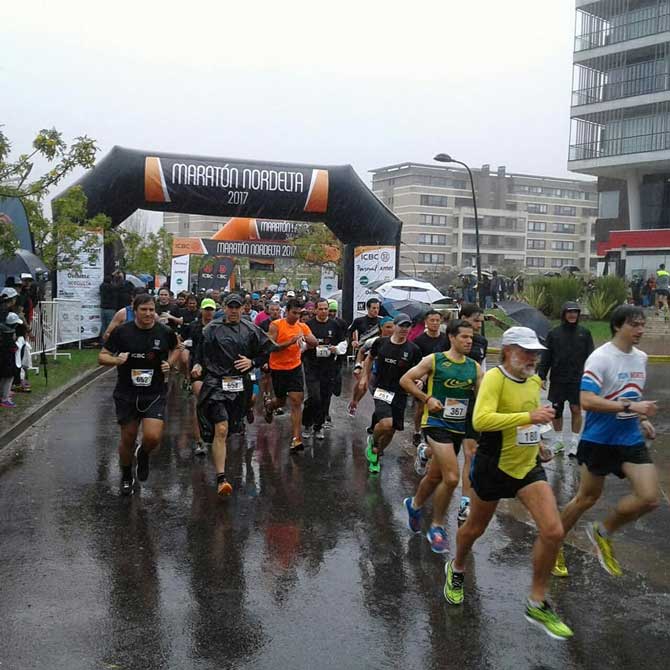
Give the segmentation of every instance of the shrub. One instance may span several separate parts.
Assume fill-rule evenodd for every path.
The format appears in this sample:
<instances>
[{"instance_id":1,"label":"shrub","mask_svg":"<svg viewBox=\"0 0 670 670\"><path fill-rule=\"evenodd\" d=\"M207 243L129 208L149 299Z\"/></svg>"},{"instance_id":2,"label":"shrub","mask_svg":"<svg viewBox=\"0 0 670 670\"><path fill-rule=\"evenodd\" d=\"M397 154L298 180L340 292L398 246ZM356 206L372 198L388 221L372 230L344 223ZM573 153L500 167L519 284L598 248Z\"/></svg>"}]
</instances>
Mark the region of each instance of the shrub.
<instances>
[{"instance_id":1,"label":"shrub","mask_svg":"<svg viewBox=\"0 0 670 670\"><path fill-rule=\"evenodd\" d=\"M547 301L545 288L542 281L535 281L527 285L522 296L523 301L535 308L542 311L545 309Z\"/></svg>"},{"instance_id":2,"label":"shrub","mask_svg":"<svg viewBox=\"0 0 670 670\"><path fill-rule=\"evenodd\" d=\"M608 296L606 291L597 289L588 296L586 303L592 320L603 320L607 319L614 308L618 306L621 302Z\"/></svg>"},{"instance_id":3,"label":"shrub","mask_svg":"<svg viewBox=\"0 0 670 670\"><path fill-rule=\"evenodd\" d=\"M562 305L568 301L577 301L580 297L583 290L583 284L580 279L573 277L553 277L547 279L546 286L546 290L548 298L548 303L547 307L550 317L556 319L560 318Z\"/></svg>"},{"instance_id":4,"label":"shrub","mask_svg":"<svg viewBox=\"0 0 670 670\"><path fill-rule=\"evenodd\" d=\"M627 301L628 295L628 290L624 278L613 276L603 276L595 279L595 293L602 293L603 299L607 302L614 302L615 306L623 304Z\"/></svg>"}]
</instances>

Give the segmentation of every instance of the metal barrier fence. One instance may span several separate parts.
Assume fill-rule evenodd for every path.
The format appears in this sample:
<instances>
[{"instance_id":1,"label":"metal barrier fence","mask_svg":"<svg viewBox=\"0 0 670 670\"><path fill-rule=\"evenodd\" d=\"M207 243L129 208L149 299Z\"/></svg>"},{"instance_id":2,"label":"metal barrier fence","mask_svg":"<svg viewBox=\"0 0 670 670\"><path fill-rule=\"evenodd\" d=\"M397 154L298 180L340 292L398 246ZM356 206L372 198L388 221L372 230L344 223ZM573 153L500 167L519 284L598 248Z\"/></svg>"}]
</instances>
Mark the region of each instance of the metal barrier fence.
<instances>
[{"instance_id":1,"label":"metal barrier fence","mask_svg":"<svg viewBox=\"0 0 670 670\"><path fill-rule=\"evenodd\" d=\"M41 301L34 309L33 319L29 341L32 350L31 355L38 355L44 352L53 355L54 360L58 355L71 357L68 352L58 352L58 347L65 344L78 343L81 350L81 301L68 299L57 299L49 301Z\"/></svg>"}]
</instances>

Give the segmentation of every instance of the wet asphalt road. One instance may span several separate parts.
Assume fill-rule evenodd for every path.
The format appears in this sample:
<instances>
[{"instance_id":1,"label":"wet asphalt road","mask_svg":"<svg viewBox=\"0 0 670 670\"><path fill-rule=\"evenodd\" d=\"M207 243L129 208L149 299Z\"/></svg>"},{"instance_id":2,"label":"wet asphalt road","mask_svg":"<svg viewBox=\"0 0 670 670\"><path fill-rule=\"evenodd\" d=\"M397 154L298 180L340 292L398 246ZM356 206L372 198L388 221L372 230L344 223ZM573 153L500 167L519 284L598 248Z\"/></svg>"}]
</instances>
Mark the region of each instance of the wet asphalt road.
<instances>
[{"instance_id":1,"label":"wet asphalt road","mask_svg":"<svg viewBox=\"0 0 670 670\"><path fill-rule=\"evenodd\" d=\"M368 478L363 451L369 404L363 404L355 422L345 416L346 398L333 400L335 427L324 442L296 458L288 455L288 417L281 417L268 427L259 416L245 438L233 440L230 472L235 476L235 495L226 502L216 499L211 462L196 460L191 453L191 410L180 394L172 396L167 434L143 491L129 499L118 496L117 433L111 400L114 376L110 373L68 400L7 449L0 460L0 606L1 610L0 669L82 669L441 668L668 668L670 653L669 511L667 496L660 510L621 533L617 545L625 574L619 581L606 576L589 550L582 531L573 533L566 551L573 577L553 584L552 600L577 634L569 643L553 641L524 621L523 605L530 579L530 553L534 532L516 503L504 505L475 549L466 584L466 601L461 608L448 607L442 596L444 558L431 553L426 538L408 533L400 503L418 484L406 447L412 431L396 437L387 454L380 479ZM576 481L576 467L562 458L548 467L561 504L570 497ZM655 450L667 494L670 461L667 419ZM660 390L668 368L652 368L652 396L670 408L668 392ZM625 484L608 480L608 500L625 490ZM456 512L452 505L448 527L452 543ZM600 516L607 505L602 501L591 517Z\"/></svg>"}]
</instances>

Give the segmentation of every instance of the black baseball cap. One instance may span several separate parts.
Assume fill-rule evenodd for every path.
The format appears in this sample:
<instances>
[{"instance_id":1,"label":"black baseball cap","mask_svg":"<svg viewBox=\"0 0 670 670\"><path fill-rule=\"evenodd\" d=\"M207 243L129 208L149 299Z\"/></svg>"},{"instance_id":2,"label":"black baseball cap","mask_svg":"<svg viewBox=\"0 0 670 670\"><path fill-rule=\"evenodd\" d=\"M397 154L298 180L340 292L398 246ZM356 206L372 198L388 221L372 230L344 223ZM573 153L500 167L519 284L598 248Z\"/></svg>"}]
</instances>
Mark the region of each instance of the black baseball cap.
<instances>
[{"instance_id":1,"label":"black baseball cap","mask_svg":"<svg viewBox=\"0 0 670 670\"><path fill-rule=\"evenodd\" d=\"M412 321L408 315L404 313L399 313L393 318L393 323L397 325L411 325Z\"/></svg>"},{"instance_id":2,"label":"black baseball cap","mask_svg":"<svg viewBox=\"0 0 670 670\"><path fill-rule=\"evenodd\" d=\"M224 302L225 306L230 306L236 302L240 307L245 303L239 294L231 293L226 297Z\"/></svg>"}]
</instances>

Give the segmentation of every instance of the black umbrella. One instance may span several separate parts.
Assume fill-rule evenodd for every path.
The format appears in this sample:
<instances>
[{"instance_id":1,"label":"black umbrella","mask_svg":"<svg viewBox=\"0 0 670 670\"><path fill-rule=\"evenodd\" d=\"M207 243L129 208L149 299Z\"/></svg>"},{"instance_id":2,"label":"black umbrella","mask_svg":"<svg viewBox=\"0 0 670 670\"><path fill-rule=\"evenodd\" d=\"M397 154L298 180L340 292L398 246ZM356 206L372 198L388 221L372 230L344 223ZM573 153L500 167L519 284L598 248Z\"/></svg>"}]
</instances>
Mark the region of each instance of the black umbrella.
<instances>
[{"instance_id":1,"label":"black umbrella","mask_svg":"<svg viewBox=\"0 0 670 670\"><path fill-rule=\"evenodd\" d=\"M430 305L419 301L401 300L383 300L381 307L381 311L386 315L393 317L400 313L406 314L413 320L418 317L421 316L430 309Z\"/></svg>"},{"instance_id":2,"label":"black umbrella","mask_svg":"<svg viewBox=\"0 0 670 670\"><path fill-rule=\"evenodd\" d=\"M519 325L533 329L540 340L544 341L551 327L551 323L542 312L524 302L518 301L502 301L497 303L498 307L504 311L506 315L515 321Z\"/></svg>"},{"instance_id":3,"label":"black umbrella","mask_svg":"<svg viewBox=\"0 0 670 670\"><path fill-rule=\"evenodd\" d=\"M35 280L42 281L48 280L48 273L45 265L40 258L31 252L25 249L18 249L12 258L8 258L0 259L0 278L4 287L6 277L13 276L16 284L20 283L20 275L23 273L30 273Z\"/></svg>"}]
</instances>

